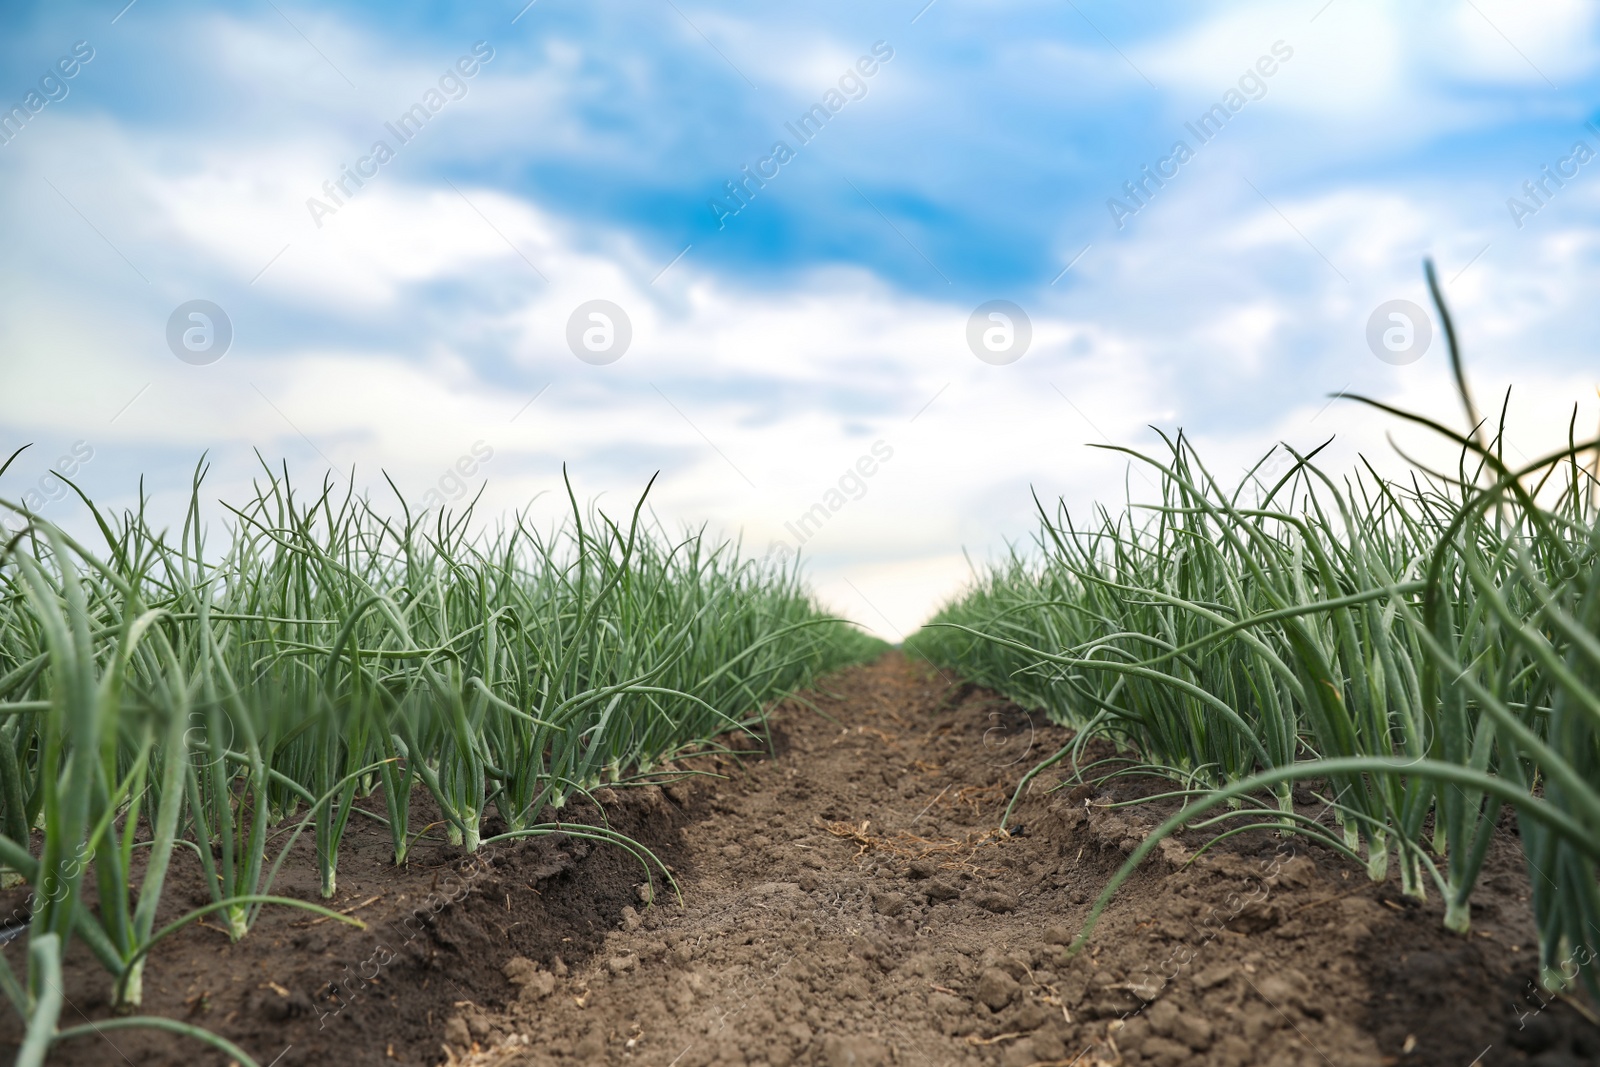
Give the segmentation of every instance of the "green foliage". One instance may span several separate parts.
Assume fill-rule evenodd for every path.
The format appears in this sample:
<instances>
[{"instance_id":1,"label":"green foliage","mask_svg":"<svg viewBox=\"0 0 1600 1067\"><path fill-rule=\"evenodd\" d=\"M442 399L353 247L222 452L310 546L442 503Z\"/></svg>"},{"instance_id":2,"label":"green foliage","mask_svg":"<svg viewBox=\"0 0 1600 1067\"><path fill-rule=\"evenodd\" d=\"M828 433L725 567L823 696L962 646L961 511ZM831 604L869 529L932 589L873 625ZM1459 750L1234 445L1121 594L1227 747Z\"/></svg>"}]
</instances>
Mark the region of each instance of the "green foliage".
<instances>
[{"instance_id":1,"label":"green foliage","mask_svg":"<svg viewBox=\"0 0 1600 1067\"><path fill-rule=\"evenodd\" d=\"M137 1004L146 952L164 934L153 925L172 851L191 848L204 869L214 902L184 918L219 912L237 940L267 903L297 904L270 894L276 870L304 830L313 838L325 897L334 895L340 839L353 816L386 824L398 864L426 828L410 826L412 793L421 788L439 805L450 840L475 850L487 812L500 816L506 838L565 830L558 813L573 794L645 773L692 742L761 724L765 705L828 670L877 654L884 646L818 609L793 572L739 559L737 548L693 532L673 539L644 515L644 498L623 522L576 505L563 528L540 534L519 515L488 534L470 534L472 512L390 516L329 484L302 500L286 473L267 471L252 500L230 510L228 542L211 552L200 518L200 469L179 536L153 530L143 508L114 517L90 506L104 545L96 551L35 516L0 551L0 866L33 884L29 973L21 983L0 958L0 989L31 1024L30 1042L50 1041L59 1004L50 992L68 939L79 936L112 975L119 1004ZM292 831L269 856L268 829L292 818ZM131 884L134 849L149 850L136 894ZM357 806L356 799L382 791L384 817ZM653 859L615 834L604 838Z\"/></svg>"},{"instance_id":2,"label":"green foliage","mask_svg":"<svg viewBox=\"0 0 1600 1067\"><path fill-rule=\"evenodd\" d=\"M1446 926L1467 929L1468 903L1504 804L1515 807L1532 884L1546 982L1560 986L1593 959L1600 924L1600 529L1594 472L1580 462L1598 443L1578 443L1515 470L1505 465L1500 434L1490 442L1384 407L1450 438L1462 449L1457 471L1448 475L1417 471L1407 485L1384 480L1368 467L1338 485L1301 454L1274 480L1261 476L1270 454L1235 488L1221 486L1180 435L1160 459L1129 452L1160 475L1159 502L1098 511L1091 525L1079 529L1063 509L1043 509L1032 552L1015 551L906 643L909 650L1077 727L1074 749L1099 735L1137 753L1143 764L1105 772L1155 771L1179 781L1186 808L1147 842L1106 892L1101 907L1139 858L1175 827L1274 824L1365 858L1372 878L1383 879L1393 857L1406 891L1421 898L1430 880L1444 897ZM1334 827L1325 828L1292 811L1290 785L1306 778L1323 781ZM1596 991L1595 968L1583 968L1584 981Z\"/></svg>"}]
</instances>

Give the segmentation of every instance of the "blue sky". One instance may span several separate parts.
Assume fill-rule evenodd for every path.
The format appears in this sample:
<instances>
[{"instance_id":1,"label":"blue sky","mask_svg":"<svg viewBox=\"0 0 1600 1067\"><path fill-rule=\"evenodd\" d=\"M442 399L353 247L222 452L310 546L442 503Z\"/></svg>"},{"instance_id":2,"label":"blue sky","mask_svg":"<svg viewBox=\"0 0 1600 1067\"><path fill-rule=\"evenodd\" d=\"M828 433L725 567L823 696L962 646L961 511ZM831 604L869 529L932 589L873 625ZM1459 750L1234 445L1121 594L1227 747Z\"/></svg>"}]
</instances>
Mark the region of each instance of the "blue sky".
<instances>
[{"instance_id":1,"label":"blue sky","mask_svg":"<svg viewBox=\"0 0 1600 1067\"><path fill-rule=\"evenodd\" d=\"M880 440L893 454L804 546L817 587L837 607L892 637L913 627L981 561L1030 531L1030 487L1078 506L1123 493L1126 465L1084 443L1151 444L1150 424L1188 430L1226 472L1284 440L1300 446L1337 434L1336 462L1389 454L1386 424L1328 395L1357 390L1455 418L1439 343L1407 367L1378 361L1364 341L1368 316L1387 299L1426 303L1419 262L1436 258L1482 393L1514 387L1521 439L1531 453L1577 402L1593 424L1600 158L1584 164L1517 226L1506 203L1583 141L1600 151L1600 43L1591 4L1497 2L1120 5L1107 2L822 4L795 10L706 3L294 4L119 3L11 5L0 15L0 106L16 106L82 40L94 54L0 151L0 444L36 443L0 487L16 500L80 440L94 448L81 479L96 498L127 505L142 473L159 506L176 507L199 453L210 450L213 495L229 497L249 480L256 449L313 480L332 467L372 485L383 468L418 502L480 440L494 452L468 479L496 512L556 488L565 461L585 496L630 499L659 468L657 510L667 522L708 522L766 552ZM223 307L235 337L221 361L196 367L174 358L164 334L174 308L197 298ZM966 321L979 304L999 298L1026 310L1034 338L1020 361L992 367L967 348ZM595 367L567 349L568 316L597 298L624 308L635 335L621 360ZM385 130L475 47L493 51L408 144ZM383 137L396 154L318 226L307 203ZM1106 203L1182 140L1193 154L1120 229ZM794 153L736 215L709 205L781 141ZM842 83L854 94L806 144L786 127ZM1204 145L1187 128L1244 78L1249 98ZM878 47L873 74L848 74Z\"/></svg>"}]
</instances>

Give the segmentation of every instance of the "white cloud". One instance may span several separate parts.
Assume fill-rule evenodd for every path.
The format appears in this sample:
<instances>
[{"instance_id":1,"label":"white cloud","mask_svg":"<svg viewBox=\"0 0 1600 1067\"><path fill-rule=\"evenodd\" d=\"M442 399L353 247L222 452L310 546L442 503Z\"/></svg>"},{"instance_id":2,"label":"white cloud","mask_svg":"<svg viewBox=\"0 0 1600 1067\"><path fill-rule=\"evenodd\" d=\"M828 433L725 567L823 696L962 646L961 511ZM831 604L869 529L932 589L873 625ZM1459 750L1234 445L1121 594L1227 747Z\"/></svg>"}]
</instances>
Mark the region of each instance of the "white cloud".
<instances>
[{"instance_id":1,"label":"white cloud","mask_svg":"<svg viewBox=\"0 0 1600 1067\"><path fill-rule=\"evenodd\" d=\"M644 256L620 233L608 236L603 257L532 203L471 184L461 190L551 277L546 285L450 190L415 186L398 177L372 189L261 280L275 300L311 313L332 304L352 320L378 322L441 283L465 288L442 306L442 326L420 338L341 346L285 335L265 349L241 336L241 353L203 370L157 355L150 392L98 440L131 455L212 447L219 490L250 477L252 447L318 471L321 456L376 486L380 466L419 494L478 440L494 448L484 506L493 515L556 488L564 458L584 493L604 493L614 509L664 467L654 506L670 522L707 520L763 552L881 438L895 453L805 546L820 590L855 617L889 635L914 625L967 576L963 547L981 561L1033 529L1031 486L1046 502L1063 495L1078 507L1148 490L1124 456L1083 447L1106 441L1158 446L1144 424L1184 422L1225 481L1282 436L1305 448L1337 430L1343 438L1328 460L1336 471L1360 449L1385 455L1384 422L1346 401L1325 404L1341 373L1316 361L1347 359L1362 387L1457 422L1439 354L1414 368L1387 368L1361 349L1361 321L1383 285L1338 282L1273 211L1247 196L1226 216L1181 216L1185 239L1205 247L1236 283L1228 294L1183 292L1176 275L1149 277L1174 236L1155 227L1101 253L1089 298L1034 310L1035 347L1021 363L999 368L980 363L964 348L965 306L907 296L852 268L819 269L780 293L746 288L701 269L691 255L652 287ZM273 235L261 219L275 194L224 166L161 179L147 155L124 157L121 179L152 190L146 227L231 272L241 288L253 264L238 252ZM1498 295L1494 263L1474 266L1477 304L1460 308L1473 345L1500 350L1476 363L1486 402L1510 373L1529 411L1572 397L1573 374L1536 375L1507 351L1537 294L1551 316L1577 299L1577 281L1550 284L1592 257L1593 240L1569 230L1527 247L1550 261L1543 284L1525 294ZM14 425L74 429L106 416L109 400L53 391L44 338L88 374L116 380L131 394L127 344L87 325L60 322L18 331L23 358L15 364L3 418ZM1437 212L1405 195L1337 191L1285 200L1281 207L1338 262L1361 265L1368 242L1408 244ZM565 351L564 326L572 307L598 294L624 305L635 323L634 349L612 367L587 367ZM486 337L507 339L503 355L523 379L512 391L462 350ZM1307 316L1340 332L1294 367L1285 331ZM1303 260L1311 288L1298 294L1270 283L1277 260ZM1234 381L1243 390L1226 413L1204 414L1196 398ZM1279 416L1246 383L1264 378L1295 401ZM1515 424L1531 443L1551 426L1534 414ZM520 278L486 304L473 291ZM563 504L553 492L539 506L549 519ZM510 421L545 380L550 390Z\"/></svg>"},{"instance_id":2,"label":"white cloud","mask_svg":"<svg viewBox=\"0 0 1600 1067\"><path fill-rule=\"evenodd\" d=\"M1596 9L1577 0L1534 6L1503 0L1461 0L1445 5L1388 5L1335 0L1309 21L1279 5L1250 3L1225 7L1172 35L1134 49L1134 59L1171 98L1180 116L1215 101L1279 40L1294 52L1267 81L1267 95L1246 110L1312 118L1324 124L1329 148L1366 154L1479 123L1487 115L1505 116L1515 99L1458 92L1463 89L1544 89L1593 70L1598 57L1595 43Z\"/></svg>"},{"instance_id":3,"label":"white cloud","mask_svg":"<svg viewBox=\"0 0 1600 1067\"><path fill-rule=\"evenodd\" d=\"M1572 399L1594 423L1592 360L1582 331L1600 260L1600 183L1575 182L1519 233L1474 174L1393 178L1369 169L1273 180L1285 150L1270 134L1232 127L1119 236L1103 238L1058 286L1020 286L1034 326L1033 350L1009 368L983 365L964 346L972 297L910 294L848 260L811 265L772 288L715 268L701 247L654 280L667 258L622 222L591 225L469 163L508 149L477 134L490 127L622 166L640 142L581 113L599 90L585 75L595 47L555 33L543 39L543 61L451 106L319 230L304 203L381 133L381 116L428 85L436 64L409 55L391 65L373 43L329 20L306 27L364 89L353 95L286 33L215 19L216 63L237 88L288 65L304 75L282 91L303 122L236 129L144 131L84 112L54 114L4 173L14 195L0 201L13 312L0 322L0 422L9 437L95 441L94 492L130 504L133 469L149 469L159 502L177 499L200 449L214 450L213 495L234 496L253 473L255 447L316 479L325 458L381 492L380 467L418 498L479 440L492 448L483 507L492 516L544 493L535 514L557 516L563 459L580 493L620 511L661 468L654 506L668 523L706 521L760 551L827 495L879 439L895 451L804 546L819 590L842 610L891 637L912 628L969 575L964 549L980 564L1034 529L1032 491L1075 508L1148 490L1125 456L1085 444L1160 445L1146 424L1184 425L1222 480L1237 476L1279 437L1306 447L1338 432L1327 466L1344 471L1359 450L1388 463L1390 421L1327 395L1348 387L1460 422L1438 340L1423 363L1396 369L1365 349L1365 318L1382 299L1425 300L1418 260L1431 251L1441 265L1485 406L1516 381L1515 441L1530 455L1560 439ZM1215 98L1280 35L1297 49L1261 103L1309 129L1370 152L1471 119L1481 105L1452 97L1453 82L1517 87L1527 81L1457 9L1428 36L1414 16L1338 0L1312 26L1289 32L1277 7L1230 8L1177 37L1130 51L1180 113ZM731 56L779 54L758 80L806 100L819 94L871 39L806 31L776 54L750 25L691 13ZM1565 5L1543 22L1479 3L1552 78L1592 64L1588 10ZM167 354L161 331L175 303L200 294L223 302L235 319L236 348L215 367L189 368ZM609 367L583 365L565 349L565 322L577 304L601 296L625 307L634 325L633 349ZM958 179L961 161L924 143L887 142L882 153L898 189ZM1044 41L998 45L1017 76L1080 51ZM1088 73L1108 99L1138 80L1101 51ZM929 92L908 49L893 90L900 104ZM622 58L626 83L643 94L662 74L650 59ZM685 129L664 122L639 136L668 143ZM41 182L54 179L103 239ZM459 191L431 176L449 160ZM1409 430L1406 447L1443 455ZM1086 242L1062 240L1062 265Z\"/></svg>"}]
</instances>

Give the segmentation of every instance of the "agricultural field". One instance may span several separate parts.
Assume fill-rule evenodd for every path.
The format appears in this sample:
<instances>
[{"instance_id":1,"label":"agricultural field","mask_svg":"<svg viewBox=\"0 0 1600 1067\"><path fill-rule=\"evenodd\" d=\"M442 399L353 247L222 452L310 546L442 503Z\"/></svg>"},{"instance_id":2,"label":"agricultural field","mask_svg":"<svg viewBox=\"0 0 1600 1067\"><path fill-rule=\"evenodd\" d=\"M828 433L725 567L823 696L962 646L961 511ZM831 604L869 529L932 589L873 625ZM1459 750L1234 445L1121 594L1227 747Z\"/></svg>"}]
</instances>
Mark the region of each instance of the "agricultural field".
<instances>
[{"instance_id":1,"label":"agricultural field","mask_svg":"<svg viewBox=\"0 0 1600 1067\"><path fill-rule=\"evenodd\" d=\"M254 1063L237 1045L186 1018L139 1015L150 986L187 976L164 974L168 938L203 936L231 945L259 940L258 923L279 911L339 926L363 926L339 867L354 839L367 886L375 884L369 837L382 837L383 867L438 880L437 849L470 866L544 837L626 855L645 901L682 892L659 856L606 821L595 795L679 778L673 759L760 735L767 703L829 670L876 653L877 643L817 609L791 574L738 559L735 546L662 532L637 508L620 519L576 509L566 527L545 536L516 520L483 537L467 537L471 511L420 522L323 487L303 497L285 474L266 471L256 498L234 508L226 547L210 545L199 523L199 472L189 522L174 536L151 529L140 513L95 516L105 541L91 548L40 520L7 541L0 615L0 856L8 889L5 938L26 948L25 962L6 959L0 979L21 1032L15 1062L34 1065L86 1035L96 1063L102 1034L154 1027ZM64 988L92 961L105 1018L90 1019Z\"/></svg>"},{"instance_id":2,"label":"agricultural field","mask_svg":"<svg viewBox=\"0 0 1600 1067\"><path fill-rule=\"evenodd\" d=\"M25 1L0 7L0 815L0 1067L1600 1067L1600 270L1600 2L808 2Z\"/></svg>"},{"instance_id":3,"label":"agricultural field","mask_svg":"<svg viewBox=\"0 0 1600 1067\"><path fill-rule=\"evenodd\" d=\"M269 468L215 546L200 519L201 470L183 529L157 533L140 512L95 515L102 541L90 547L33 515L7 544L0 615L0 811L7 910L4 989L13 1011L1 1033L18 1065L105 1063L107 1042L131 1063L773 1064L1577 1063L1600 1056L1593 941L1600 922L1600 557L1592 441L1513 468L1482 418L1471 434L1428 423L1461 451L1457 469L1395 482L1366 469L1335 480L1308 454L1224 486L1180 434L1161 455L1130 454L1161 478L1159 499L1077 519L1041 505L1034 544L992 567L896 651L820 610L795 571L749 560L700 531L671 536L639 505L617 518L576 501L559 529L540 533L518 516L479 533L471 512L392 515L326 482L309 495Z\"/></svg>"}]
</instances>

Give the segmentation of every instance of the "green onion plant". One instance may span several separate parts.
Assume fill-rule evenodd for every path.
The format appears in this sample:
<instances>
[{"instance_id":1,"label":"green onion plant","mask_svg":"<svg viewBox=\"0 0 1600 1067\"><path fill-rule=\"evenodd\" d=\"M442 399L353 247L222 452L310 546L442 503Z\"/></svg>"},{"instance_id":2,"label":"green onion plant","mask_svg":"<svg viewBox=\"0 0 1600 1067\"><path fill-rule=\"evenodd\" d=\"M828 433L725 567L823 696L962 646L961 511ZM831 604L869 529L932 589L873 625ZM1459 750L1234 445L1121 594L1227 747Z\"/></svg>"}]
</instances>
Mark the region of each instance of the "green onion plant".
<instances>
[{"instance_id":1,"label":"green onion plant","mask_svg":"<svg viewBox=\"0 0 1600 1067\"><path fill-rule=\"evenodd\" d=\"M761 565L698 529L670 536L640 502L621 522L576 502L565 525L541 531L523 513L484 529L471 505L459 512L389 512L330 480L302 495L285 469L263 468L252 498L228 507L226 543L214 549L200 516L205 464L196 468L184 522L176 535L153 527L144 502L118 516L86 503L99 541L90 546L22 507L4 504L23 524L0 548L0 868L33 888L25 974L0 957L0 991L29 1024L22 1063L39 1063L51 1043L77 1034L58 1030L62 955L78 937L107 970L120 1011L140 1003L144 967L156 942L205 915L219 915L229 938L244 938L266 905L296 906L353 924L327 907L272 895L273 881L303 835L311 842L324 899L336 895L339 845L354 818L385 826L397 865L430 829L470 851L481 847L486 816L498 816L495 841L562 832L617 844L666 874L649 851L614 832L561 819L567 800L608 782L623 783L723 731L758 726L766 704L828 670L875 655L883 646L820 610L792 570ZM154 922L174 855L193 853L212 902L157 930ZM414 806L427 796L443 823L413 826ZM221 1046L220 1039L169 1020L145 1020Z\"/></svg>"}]
</instances>

